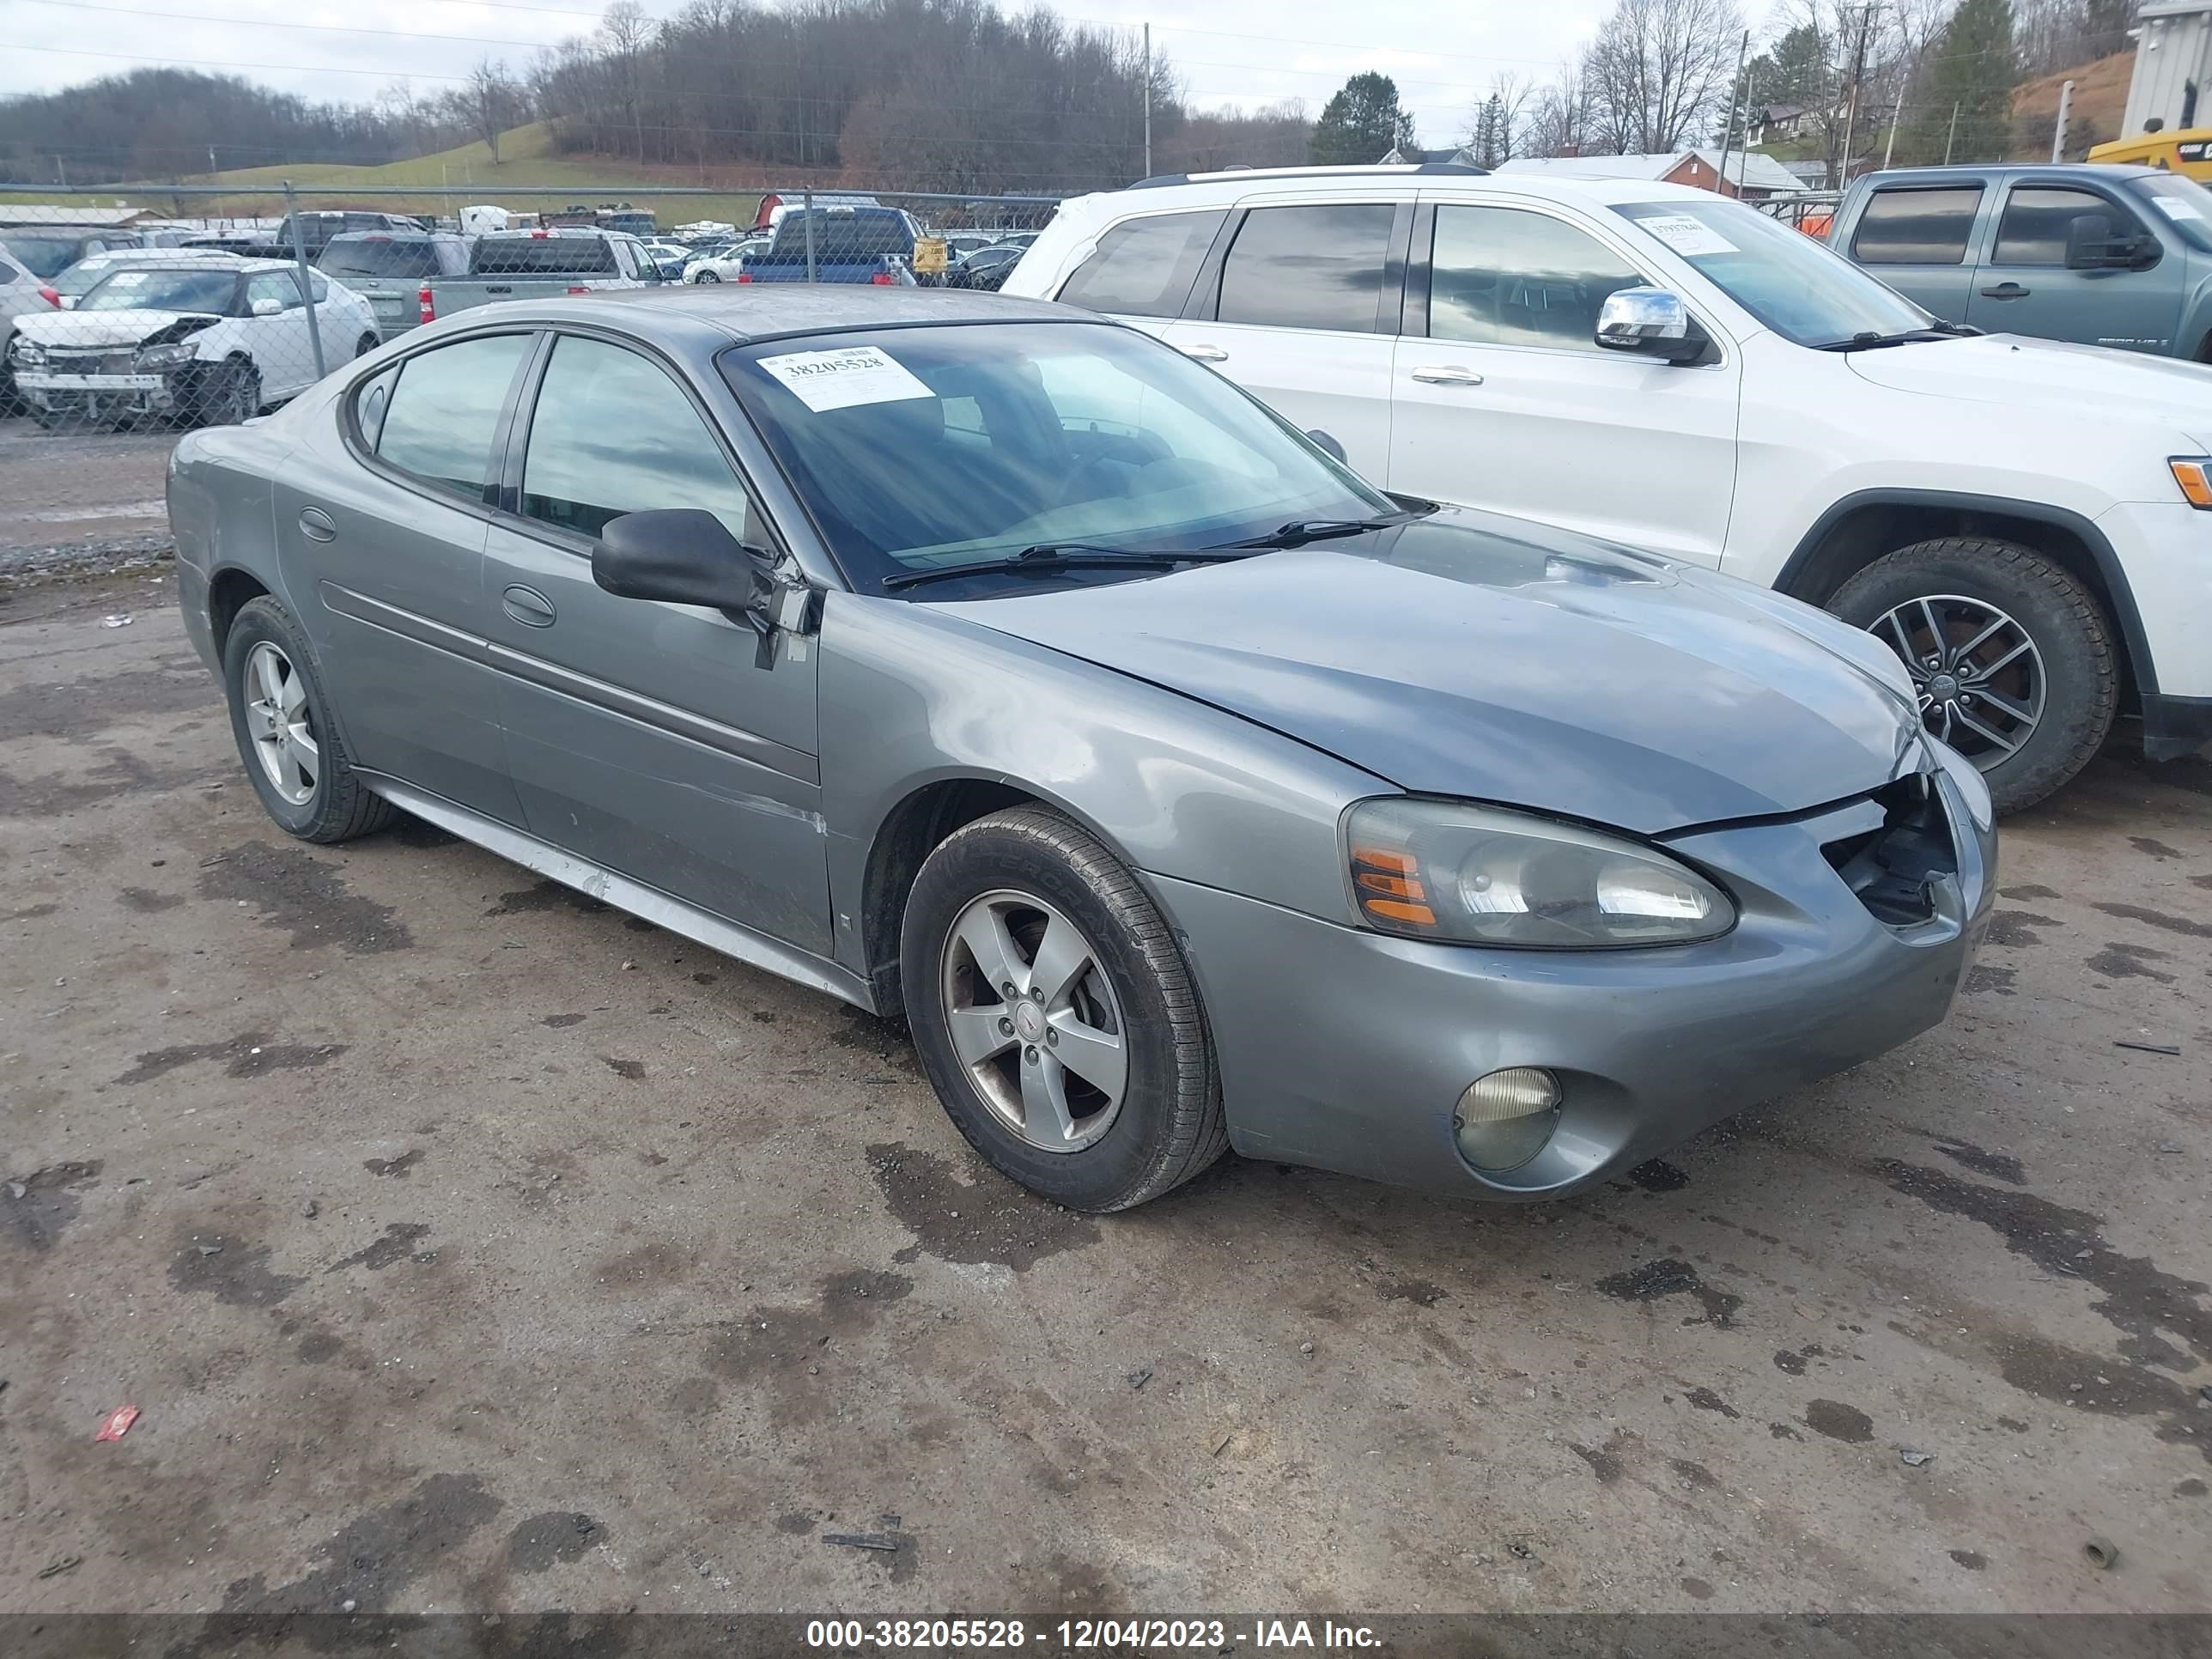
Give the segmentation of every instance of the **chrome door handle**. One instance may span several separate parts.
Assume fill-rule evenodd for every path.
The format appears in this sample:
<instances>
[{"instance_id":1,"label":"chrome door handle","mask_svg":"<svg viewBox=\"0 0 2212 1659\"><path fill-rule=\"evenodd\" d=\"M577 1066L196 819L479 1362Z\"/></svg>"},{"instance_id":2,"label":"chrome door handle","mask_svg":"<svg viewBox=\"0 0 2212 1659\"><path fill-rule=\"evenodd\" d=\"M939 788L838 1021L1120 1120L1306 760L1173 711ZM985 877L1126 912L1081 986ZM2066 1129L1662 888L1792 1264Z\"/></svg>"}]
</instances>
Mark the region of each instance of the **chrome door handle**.
<instances>
[{"instance_id":1,"label":"chrome door handle","mask_svg":"<svg viewBox=\"0 0 2212 1659\"><path fill-rule=\"evenodd\" d=\"M1228 360L1230 355L1225 349L1209 343L1194 343L1179 348L1185 356L1195 360L1210 362L1221 362Z\"/></svg>"},{"instance_id":2,"label":"chrome door handle","mask_svg":"<svg viewBox=\"0 0 2212 1659\"><path fill-rule=\"evenodd\" d=\"M1480 386L1484 384L1484 376L1479 373L1458 365L1443 365L1429 368L1417 368L1409 372L1413 380L1431 384L1456 386Z\"/></svg>"}]
</instances>

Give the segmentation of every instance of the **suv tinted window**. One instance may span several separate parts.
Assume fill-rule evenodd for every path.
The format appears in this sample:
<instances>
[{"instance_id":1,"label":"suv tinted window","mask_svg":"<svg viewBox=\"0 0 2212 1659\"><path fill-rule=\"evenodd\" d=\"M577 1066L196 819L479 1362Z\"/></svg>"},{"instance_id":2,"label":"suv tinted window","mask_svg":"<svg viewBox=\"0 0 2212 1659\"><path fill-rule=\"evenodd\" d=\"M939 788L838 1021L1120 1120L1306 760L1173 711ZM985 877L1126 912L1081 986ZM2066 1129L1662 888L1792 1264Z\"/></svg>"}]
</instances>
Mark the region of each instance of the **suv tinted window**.
<instances>
[{"instance_id":1,"label":"suv tinted window","mask_svg":"<svg viewBox=\"0 0 2212 1659\"><path fill-rule=\"evenodd\" d=\"M693 404L659 368L632 351L592 339L565 336L558 340L539 391L526 453L522 508L526 516L594 538L611 520L633 511L694 506L714 512L740 540L763 544L766 535L751 518L746 493Z\"/></svg>"},{"instance_id":2,"label":"suv tinted window","mask_svg":"<svg viewBox=\"0 0 2212 1659\"><path fill-rule=\"evenodd\" d=\"M1860 263L1872 264L1959 264L1964 261L1983 193L1979 185L1939 188L1892 188L1877 191L1868 203L1852 238L1851 254Z\"/></svg>"},{"instance_id":3,"label":"suv tinted window","mask_svg":"<svg viewBox=\"0 0 2212 1659\"><path fill-rule=\"evenodd\" d=\"M492 474L492 443L500 412L514 375L532 344L532 336L514 334L467 340L411 356L401 366L398 384L389 394L374 444L380 458L423 482L480 501ZM383 382L370 382L370 397Z\"/></svg>"},{"instance_id":4,"label":"suv tinted window","mask_svg":"<svg viewBox=\"0 0 2212 1659\"><path fill-rule=\"evenodd\" d=\"M341 237L329 244L316 263L321 270L343 279L348 276L418 278L451 273L439 262L439 245L428 238L406 238L372 234L362 238Z\"/></svg>"},{"instance_id":5,"label":"suv tinted window","mask_svg":"<svg viewBox=\"0 0 2212 1659\"><path fill-rule=\"evenodd\" d=\"M2105 222L2100 240L2112 240L2140 233L2139 222L2106 198L2093 191L2064 187L2021 185L2011 190L2002 217L1993 262L1996 264L2064 267L2070 222L2082 215L2096 216Z\"/></svg>"},{"instance_id":6,"label":"suv tinted window","mask_svg":"<svg viewBox=\"0 0 2212 1659\"><path fill-rule=\"evenodd\" d=\"M1316 204L1258 209L1248 213L1225 262L1218 315L1220 321L1364 332L1374 332L1395 207L1385 203Z\"/></svg>"},{"instance_id":7,"label":"suv tinted window","mask_svg":"<svg viewBox=\"0 0 2212 1659\"><path fill-rule=\"evenodd\" d=\"M1058 297L1064 302L1109 313L1171 318L1181 314L1200 264L1226 215L1222 211L1159 214L1130 221L1110 228L1063 287Z\"/></svg>"},{"instance_id":8,"label":"suv tinted window","mask_svg":"<svg viewBox=\"0 0 2212 1659\"><path fill-rule=\"evenodd\" d=\"M550 274L612 276L617 271L611 242L599 236L548 235L484 239L477 243L471 260L473 275L517 275Z\"/></svg>"},{"instance_id":9,"label":"suv tinted window","mask_svg":"<svg viewBox=\"0 0 2212 1659\"><path fill-rule=\"evenodd\" d=\"M1645 279L1586 232L1546 215L1510 209L1443 205L1437 208L1431 265L1429 333L1435 339L1600 351L1594 337L1599 311L1606 297L1622 289L1643 286Z\"/></svg>"}]
</instances>

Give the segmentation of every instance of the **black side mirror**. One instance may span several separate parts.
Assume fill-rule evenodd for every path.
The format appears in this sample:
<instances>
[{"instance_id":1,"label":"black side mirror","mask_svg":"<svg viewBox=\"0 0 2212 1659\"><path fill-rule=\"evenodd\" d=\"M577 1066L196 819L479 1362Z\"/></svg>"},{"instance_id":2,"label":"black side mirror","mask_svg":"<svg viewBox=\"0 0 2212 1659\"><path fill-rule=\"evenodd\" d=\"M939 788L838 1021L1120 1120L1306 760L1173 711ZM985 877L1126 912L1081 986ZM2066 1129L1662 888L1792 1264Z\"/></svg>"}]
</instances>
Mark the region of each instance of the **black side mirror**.
<instances>
[{"instance_id":1,"label":"black side mirror","mask_svg":"<svg viewBox=\"0 0 2212 1659\"><path fill-rule=\"evenodd\" d=\"M769 550L741 543L715 514L695 507L635 512L611 520L603 529L591 555L593 580L603 589L619 597L707 606L766 623L771 617L778 586L774 574L774 556Z\"/></svg>"},{"instance_id":2,"label":"black side mirror","mask_svg":"<svg viewBox=\"0 0 2212 1659\"><path fill-rule=\"evenodd\" d=\"M2075 216L2067 222L2066 265L2072 270L2120 269L2146 269L2157 262L2160 248L2154 237L2124 232L2107 214L2092 212Z\"/></svg>"}]
</instances>

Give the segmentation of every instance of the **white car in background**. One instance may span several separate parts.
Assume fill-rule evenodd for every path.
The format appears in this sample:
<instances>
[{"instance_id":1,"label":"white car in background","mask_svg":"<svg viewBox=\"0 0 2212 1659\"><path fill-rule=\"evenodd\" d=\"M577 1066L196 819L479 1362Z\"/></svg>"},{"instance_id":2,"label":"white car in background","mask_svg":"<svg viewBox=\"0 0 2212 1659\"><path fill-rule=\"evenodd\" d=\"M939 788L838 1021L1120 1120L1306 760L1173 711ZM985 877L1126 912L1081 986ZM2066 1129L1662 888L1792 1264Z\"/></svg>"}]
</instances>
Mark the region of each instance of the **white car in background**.
<instances>
[{"instance_id":1,"label":"white car in background","mask_svg":"<svg viewBox=\"0 0 2212 1659\"><path fill-rule=\"evenodd\" d=\"M745 257L764 252L773 244L773 234L764 234L746 236L729 247L702 252L684 264L681 281L691 284L708 284L738 281Z\"/></svg>"},{"instance_id":2,"label":"white car in background","mask_svg":"<svg viewBox=\"0 0 2212 1659\"><path fill-rule=\"evenodd\" d=\"M8 361L18 392L41 425L118 424L161 416L207 425L240 422L302 392L319 377L299 269L290 262L201 258L118 268L80 297L75 307L20 318ZM380 341L373 308L364 297L311 270L306 274L325 369L376 349Z\"/></svg>"},{"instance_id":3,"label":"white car in background","mask_svg":"<svg viewBox=\"0 0 2212 1659\"><path fill-rule=\"evenodd\" d=\"M1384 488L1541 520L1768 586L1870 629L1905 661L1930 730L1974 760L2006 811L2042 800L2087 765L2123 713L2141 715L2140 747L2154 761L2189 755L2212 740L2212 386L2200 366L1975 331L1942 322L1814 240L1739 203L1694 188L1617 179L1501 174L1431 165L1225 173L1168 180L1065 203L1002 288L1127 318L1246 388Z\"/></svg>"}]
</instances>

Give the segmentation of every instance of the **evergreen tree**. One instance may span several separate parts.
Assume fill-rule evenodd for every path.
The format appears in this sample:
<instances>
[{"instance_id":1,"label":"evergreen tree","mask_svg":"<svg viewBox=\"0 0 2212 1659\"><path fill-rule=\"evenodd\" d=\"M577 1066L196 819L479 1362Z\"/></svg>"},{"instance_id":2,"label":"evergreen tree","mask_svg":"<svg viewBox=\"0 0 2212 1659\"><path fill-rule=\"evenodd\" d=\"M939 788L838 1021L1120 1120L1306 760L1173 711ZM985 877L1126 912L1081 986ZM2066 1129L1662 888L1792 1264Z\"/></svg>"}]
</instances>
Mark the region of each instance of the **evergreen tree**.
<instances>
[{"instance_id":1,"label":"evergreen tree","mask_svg":"<svg viewBox=\"0 0 2212 1659\"><path fill-rule=\"evenodd\" d=\"M1364 165L1376 163L1394 147L1411 148L1415 141L1413 117L1400 104L1398 91L1391 76L1370 70L1353 76L1327 103L1310 141L1310 159L1316 165Z\"/></svg>"},{"instance_id":2,"label":"evergreen tree","mask_svg":"<svg viewBox=\"0 0 2212 1659\"><path fill-rule=\"evenodd\" d=\"M2015 50L2014 18L2010 0L1962 0L1933 49L1927 74L1913 100L1921 108L1899 137L1898 161L1918 164L2002 161L2012 137L2010 100L2020 75Z\"/></svg>"}]
</instances>

